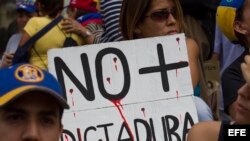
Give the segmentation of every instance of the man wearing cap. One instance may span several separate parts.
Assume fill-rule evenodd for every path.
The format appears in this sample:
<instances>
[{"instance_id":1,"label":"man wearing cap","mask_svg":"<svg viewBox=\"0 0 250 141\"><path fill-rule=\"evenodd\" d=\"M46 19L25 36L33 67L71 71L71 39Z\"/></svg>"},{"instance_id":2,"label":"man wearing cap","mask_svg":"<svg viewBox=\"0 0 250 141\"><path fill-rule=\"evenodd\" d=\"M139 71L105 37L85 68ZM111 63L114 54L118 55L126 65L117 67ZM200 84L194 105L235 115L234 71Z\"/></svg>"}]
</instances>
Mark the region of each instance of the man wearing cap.
<instances>
[{"instance_id":1,"label":"man wearing cap","mask_svg":"<svg viewBox=\"0 0 250 141\"><path fill-rule=\"evenodd\" d=\"M35 0L25 0L27 1L21 0L17 0L16 5L17 16L16 20L18 33L12 35L9 40L6 46L6 48L4 54L2 58L2 63L0 60L0 68L2 68L11 65L12 59L17 48L20 40L21 38L21 32L24 27L30 18L36 15Z\"/></svg>"},{"instance_id":2,"label":"man wearing cap","mask_svg":"<svg viewBox=\"0 0 250 141\"><path fill-rule=\"evenodd\" d=\"M65 99L64 99L62 90L57 80L49 73L33 65L27 64L17 64L0 70L0 141L21 141L19 140L28 141L59 141L63 128L62 122L61 121L64 109L68 109L69 107Z\"/></svg>"}]
</instances>

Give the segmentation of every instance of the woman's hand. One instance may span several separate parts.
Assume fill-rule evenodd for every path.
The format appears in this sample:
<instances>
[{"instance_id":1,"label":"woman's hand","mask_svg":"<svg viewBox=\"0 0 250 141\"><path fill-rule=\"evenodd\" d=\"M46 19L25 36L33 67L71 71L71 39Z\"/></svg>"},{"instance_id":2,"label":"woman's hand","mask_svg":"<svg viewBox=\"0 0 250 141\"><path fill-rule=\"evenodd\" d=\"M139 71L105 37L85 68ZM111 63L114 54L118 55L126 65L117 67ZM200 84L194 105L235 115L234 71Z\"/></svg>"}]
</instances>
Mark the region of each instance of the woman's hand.
<instances>
[{"instance_id":1,"label":"woman's hand","mask_svg":"<svg viewBox=\"0 0 250 141\"><path fill-rule=\"evenodd\" d=\"M77 21L71 18L66 18L62 21L61 26L62 24L62 29L67 33L73 33L77 34L81 36L82 36L86 35L84 34L89 30L83 26Z\"/></svg>"},{"instance_id":2,"label":"woman's hand","mask_svg":"<svg viewBox=\"0 0 250 141\"><path fill-rule=\"evenodd\" d=\"M77 34L83 38L88 44L93 43L94 37L94 36L87 28L83 26L77 21L71 18L65 18L61 24L62 25L62 29L67 33L73 33Z\"/></svg>"},{"instance_id":3,"label":"woman's hand","mask_svg":"<svg viewBox=\"0 0 250 141\"><path fill-rule=\"evenodd\" d=\"M5 52L3 56L2 61L0 65L0 68L2 68L10 66L12 64L13 56L14 58L14 53L11 53Z\"/></svg>"}]
</instances>

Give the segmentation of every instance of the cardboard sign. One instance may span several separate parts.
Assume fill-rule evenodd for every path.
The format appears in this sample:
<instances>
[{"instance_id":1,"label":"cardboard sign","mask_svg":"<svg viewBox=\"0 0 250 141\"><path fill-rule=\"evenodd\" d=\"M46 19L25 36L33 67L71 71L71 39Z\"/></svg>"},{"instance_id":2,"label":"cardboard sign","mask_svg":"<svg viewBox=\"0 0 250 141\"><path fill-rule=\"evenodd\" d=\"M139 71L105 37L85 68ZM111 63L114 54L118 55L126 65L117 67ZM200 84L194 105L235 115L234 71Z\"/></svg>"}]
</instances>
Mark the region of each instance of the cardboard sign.
<instances>
[{"instance_id":1,"label":"cardboard sign","mask_svg":"<svg viewBox=\"0 0 250 141\"><path fill-rule=\"evenodd\" d=\"M49 67L49 71L56 76L65 91L65 95L70 106L70 110L66 110L63 118L64 132L61 141L120 141L171 140L185 140L187 131L192 125L198 121L195 107L192 96L193 92L184 33L177 35L151 38L119 42L107 43L60 49L53 49L48 52Z\"/></svg>"},{"instance_id":2,"label":"cardboard sign","mask_svg":"<svg viewBox=\"0 0 250 141\"><path fill-rule=\"evenodd\" d=\"M220 94L221 92L220 87L220 68L219 61L208 61L204 62L204 70L206 78L208 89L208 95L205 97L207 98L206 100L208 104L212 111L214 119L217 120L219 120L219 115L220 103L223 103L222 99L223 99Z\"/></svg>"}]
</instances>

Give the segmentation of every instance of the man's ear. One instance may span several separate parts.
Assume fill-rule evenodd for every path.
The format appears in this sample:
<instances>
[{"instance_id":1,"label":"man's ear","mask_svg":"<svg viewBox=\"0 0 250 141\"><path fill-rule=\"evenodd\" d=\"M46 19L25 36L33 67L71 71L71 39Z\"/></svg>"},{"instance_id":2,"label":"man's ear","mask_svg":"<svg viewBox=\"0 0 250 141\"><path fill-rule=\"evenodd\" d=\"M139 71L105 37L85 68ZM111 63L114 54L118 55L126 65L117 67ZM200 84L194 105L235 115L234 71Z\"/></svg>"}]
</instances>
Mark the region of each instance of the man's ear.
<instances>
[{"instance_id":1,"label":"man's ear","mask_svg":"<svg viewBox=\"0 0 250 141\"><path fill-rule=\"evenodd\" d=\"M248 35L249 34L247 30L247 25L240 21L235 21L234 24L234 29L235 31L244 35Z\"/></svg>"}]
</instances>

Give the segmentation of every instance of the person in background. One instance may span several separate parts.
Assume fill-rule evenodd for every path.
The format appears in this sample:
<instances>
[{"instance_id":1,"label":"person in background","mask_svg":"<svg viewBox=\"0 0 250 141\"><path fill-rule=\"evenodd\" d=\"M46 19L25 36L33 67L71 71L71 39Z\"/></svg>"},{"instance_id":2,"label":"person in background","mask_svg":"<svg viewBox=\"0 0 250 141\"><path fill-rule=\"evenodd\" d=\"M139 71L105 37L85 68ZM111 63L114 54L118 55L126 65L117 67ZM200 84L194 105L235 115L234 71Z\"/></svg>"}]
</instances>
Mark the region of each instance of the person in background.
<instances>
[{"instance_id":1,"label":"person in background","mask_svg":"<svg viewBox=\"0 0 250 141\"><path fill-rule=\"evenodd\" d=\"M7 34L8 32L7 36L8 40L12 35L19 33L20 30L18 29L18 25L16 17L8 26L7 30Z\"/></svg>"},{"instance_id":2,"label":"person in background","mask_svg":"<svg viewBox=\"0 0 250 141\"><path fill-rule=\"evenodd\" d=\"M215 24L216 10L220 0L180 0L184 15L184 20L186 27L185 25L186 36L191 38L195 40L200 48L201 54L200 58L204 61L206 61L210 59L212 55L213 51L214 42L215 34Z\"/></svg>"},{"instance_id":3,"label":"person in background","mask_svg":"<svg viewBox=\"0 0 250 141\"><path fill-rule=\"evenodd\" d=\"M12 35L7 43L5 51L0 63L0 69L4 67L9 66L12 64L12 60L14 56L14 54L17 48L21 38L21 33L24 27L30 18L36 15L35 1L33 0L29 0L25 1L21 0L18 0L16 3L16 7L17 15L16 22L18 29L18 33Z\"/></svg>"},{"instance_id":4,"label":"person in background","mask_svg":"<svg viewBox=\"0 0 250 141\"><path fill-rule=\"evenodd\" d=\"M62 23L62 27L65 31L67 33L75 33L83 37L86 42L86 43L90 44L95 43L99 43L100 38L103 32L103 22L99 13L98 2L97 2L93 0L70 0L70 1L69 5L67 9L68 17Z\"/></svg>"},{"instance_id":5,"label":"person in background","mask_svg":"<svg viewBox=\"0 0 250 141\"><path fill-rule=\"evenodd\" d=\"M77 45L83 45L84 41L81 37L76 34L68 34L64 32L62 28L61 23L59 23L52 28L43 36L37 40L29 51L30 53L29 63L36 65L43 69L47 69L48 62L47 57L47 52L49 49L56 48L63 48L64 40L65 42L66 37L72 37L74 41L76 41ZM21 39L19 44L19 48L20 47L39 31L48 24L52 21L59 16L61 16L64 5L64 0L36 0L36 4L38 12L38 17L34 17L30 19L24 28Z\"/></svg>"},{"instance_id":6,"label":"person in background","mask_svg":"<svg viewBox=\"0 0 250 141\"><path fill-rule=\"evenodd\" d=\"M187 141L224 141L225 137L223 136L225 131L223 130L225 125L250 125L250 74L250 56L249 55L245 56L245 61L246 62L241 64L241 69L243 73L244 79L248 82L244 84L238 91L238 95L236 100L237 106L235 112L235 116L234 120L230 121L224 121L226 120L218 121L214 121L200 122L196 124L189 130L188 134Z\"/></svg>"},{"instance_id":7,"label":"person in background","mask_svg":"<svg viewBox=\"0 0 250 141\"><path fill-rule=\"evenodd\" d=\"M243 53L245 49L239 44L233 44L221 31L217 24L215 32L215 37L213 54L210 60L213 61L219 61L220 67L220 75L221 77L223 73L226 68L236 59ZM219 107L220 117L223 119L230 119L227 114L224 113L223 97L223 93L220 84L220 91L219 89L220 96Z\"/></svg>"},{"instance_id":8,"label":"person in background","mask_svg":"<svg viewBox=\"0 0 250 141\"><path fill-rule=\"evenodd\" d=\"M222 84L224 100L225 107L228 111L232 119L228 121L223 121L225 120L214 122L204 122L198 123L192 127L188 134L188 141L223 141L225 137L224 136L223 130L226 125L250 125L250 67L249 44L249 28L250 15L248 14L250 9L250 0L242 0L232 1L222 0L217 10L217 23L221 30L227 37L231 41L235 43L238 42L247 49L224 71L222 79ZM226 96L230 98L226 98Z\"/></svg>"},{"instance_id":9,"label":"person in background","mask_svg":"<svg viewBox=\"0 0 250 141\"><path fill-rule=\"evenodd\" d=\"M123 39L123 38L119 29L120 29L119 24L119 19L122 3L123 0L100 0L100 13L102 17L104 24L104 32L101 37L100 40L101 43L118 41L122 41Z\"/></svg>"},{"instance_id":10,"label":"person in background","mask_svg":"<svg viewBox=\"0 0 250 141\"><path fill-rule=\"evenodd\" d=\"M57 80L50 73L30 64L17 64L12 66L4 68L0 70L0 138L1 141L21 141L19 140L28 141L59 141L63 130L62 117L65 109L69 109L69 106L63 96L62 88Z\"/></svg>"},{"instance_id":11,"label":"person in background","mask_svg":"<svg viewBox=\"0 0 250 141\"><path fill-rule=\"evenodd\" d=\"M244 50L244 46L243 48L240 44L233 44L221 31L217 24L215 34L215 38L213 54L211 60L219 60L220 64L220 75L222 75L225 69L237 58L241 55Z\"/></svg>"},{"instance_id":12,"label":"person in background","mask_svg":"<svg viewBox=\"0 0 250 141\"><path fill-rule=\"evenodd\" d=\"M120 17L120 28L124 39L127 40L138 39L143 38L160 36L177 34L183 32L184 32L183 13L180 4L178 0L123 0ZM189 58L189 62L191 73L193 87L195 88L198 84L200 80L199 76L200 72L198 65L199 53L200 53L199 48L195 41L189 38L186 38L188 56ZM200 121L209 120L213 120L211 110L203 100L195 96L195 100L198 113L198 117Z\"/></svg>"},{"instance_id":13,"label":"person in background","mask_svg":"<svg viewBox=\"0 0 250 141\"><path fill-rule=\"evenodd\" d=\"M249 35L250 31L248 27L250 26L249 22L250 22L249 18L250 18L249 14L244 14L247 13L249 9L248 7L250 2L249 0L245 0L231 1L222 0L217 10L217 18L216 20L218 25L220 29L223 33L231 42L241 44L244 48L244 49L243 53L224 70L221 80L225 113L227 113L233 121L234 119L235 121L237 103L236 105L237 93L237 91L245 84L245 80L243 77L242 72L240 68L241 63L245 61L244 60L245 55L249 54L250 41L249 40L250 36Z\"/></svg>"}]
</instances>

